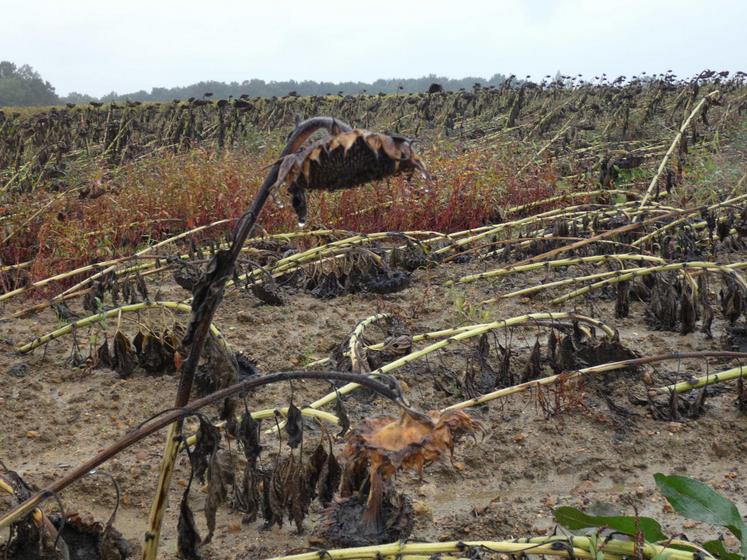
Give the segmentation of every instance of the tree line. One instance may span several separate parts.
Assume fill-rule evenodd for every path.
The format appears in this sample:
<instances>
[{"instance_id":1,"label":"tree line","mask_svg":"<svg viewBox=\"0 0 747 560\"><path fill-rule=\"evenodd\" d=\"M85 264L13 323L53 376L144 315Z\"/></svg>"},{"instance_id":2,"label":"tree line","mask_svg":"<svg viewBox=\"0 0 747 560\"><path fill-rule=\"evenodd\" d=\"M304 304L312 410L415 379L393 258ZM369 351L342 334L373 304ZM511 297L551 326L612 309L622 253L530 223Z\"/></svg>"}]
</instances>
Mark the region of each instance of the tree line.
<instances>
[{"instance_id":1,"label":"tree line","mask_svg":"<svg viewBox=\"0 0 747 560\"><path fill-rule=\"evenodd\" d=\"M13 63L8 61L0 61L0 106L20 106L51 105L59 102L59 98L56 94L53 86L48 82L43 80L39 74L33 68L28 65L17 66Z\"/></svg>"},{"instance_id":2,"label":"tree line","mask_svg":"<svg viewBox=\"0 0 747 560\"><path fill-rule=\"evenodd\" d=\"M288 80L267 82L260 79L245 80L240 82L201 81L190 85L170 88L154 87L149 91L143 90L122 94L115 92L99 97L73 91L65 96L57 95L53 86L28 65L18 67L10 61L1 61L0 66L0 106L21 106L52 105L66 103L108 102L115 101L167 102L176 99L200 98L209 93L216 98L263 97L294 95L308 96L373 94L384 93L404 93L425 92L434 83L439 84L445 90L471 89L476 84L483 86L498 86L507 78L501 74L495 74L489 79L474 77L452 79L432 74L418 78L396 79L379 79L371 83L363 82L325 82Z\"/></svg>"}]
</instances>

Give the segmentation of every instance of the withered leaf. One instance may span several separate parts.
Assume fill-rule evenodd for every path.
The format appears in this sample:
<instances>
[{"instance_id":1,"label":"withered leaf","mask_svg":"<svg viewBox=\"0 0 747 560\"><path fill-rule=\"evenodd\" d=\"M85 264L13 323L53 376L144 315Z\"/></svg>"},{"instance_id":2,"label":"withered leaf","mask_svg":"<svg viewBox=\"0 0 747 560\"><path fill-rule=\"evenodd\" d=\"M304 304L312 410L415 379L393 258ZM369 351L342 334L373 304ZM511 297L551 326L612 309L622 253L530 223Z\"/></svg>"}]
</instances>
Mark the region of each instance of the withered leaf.
<instances>
[{"instance_id":1,"label":"withered leaf","mask_svg":"<svg viewBox=\"0 0 747 560\"><path fill-rule=\"evenodd\" d=\"M318 494L319 500L324 506L328 506L334 498L334 495L340 483L342 473L342 469L334 454L330 443L330 450L318 478L316 494Z\"/></svg>"},{"instance_id":2,"label":"withered leaf","mask_svg":"<svg viewBox=\"0 0 747 560\"><path fill-rule=\"evenodd\" d=\"M577 368L577 361L575 355L576 349L574 344L572 335L567 335L562 338L558 348L557 359L557 364L560 371L571 371Z\"/></svg>"},{"instance_id":3,"label":"withered leaf","mask_svg":"<svg viewBox=\"0 0 747 560\"><path fill-rule=\"evenodd\" d=\"M282 528L284 515L289 503L291 476L294 472L295 458L291 455L280 460L269 478L265 483L265 503L264 514L266 527L270 527L276 524Z\"/></svg>"},{"instance_id":4,"label":"withered leaf","mask_svg":"<svg viewBox=\"0 0 747 560\"><path fill-rule=\"evenodd\" d=\"M324 447L322 440L321 440L309 459L306 470L306 480L310 495L312 499L316 497L316 489L320 474L327 460L327 452Z\"/></svg>"},{"instance_id":5,"label":"withered leaf","mask_svg":"<svg viewBox=\"0 0 747 560\"><path fill-rule=\"evenodd\" d=\"M260 444L261 424L261 420L257 421L253 419L249 411L245 411L242 415L236 431L236 437L240 443L247 460L251 465L255 465L262 448Z\"/></svg>"},{"instance_id":6,"label":"withered leaf","mask_svg":"<svg viewBox=\"0 0 747 560\"><path fill-rule=\"evenodd\" d=\"M732 326L743 312L743 306L742 295L735 281L730 276L725 276L725 290L723 287L720 292L720 297L722 313Z\"/></svg>"},{"instance_id":7,"label":"withered leaf","mask_svg":"<svg viewBox=\"0 0 747 560\"><path fill-rule=\"evenodd\" d=\"M141 364L146 371L152 374L161 373L165 370L168 358L164 352L164 346L159 338L150 332L145 338L141 360Z\"/></svg>"},{"instance_id":8,"label":"withered leaf","mask_svg":"<svg viewBox=\"0 0 747 560\"><path fill-rule=\"evenodd\" d=\"M495 388L497 380L497 375L489 361L490 355L490 341L487 333L479 336L477 351L477 358L479 366L479 375L476 380L474 373L472 376L473 389L478 393L483 394L491 391Z\"/></svg>"},{"instance_id":9,"label":"withered leaf","mask_svg":"<svg viewBox=\"0 0 747 560\"><path fill-rule=\"evenodd\" d=\"M203 560L197 549L201 543L201 539L198 533L193 513L188 504L188 498L190 487L188 484L182 497L180 508L180 514L177 526L177 555L184 560Z\"/></svg>"},{"instance_id":10,"label":"withered leaf","mask_svg":"<svg viewBox=\"0 0 747 560\"><path fill-rule=\"evenodd\" d=\"M109 348L108 340L105 340L99 347L97 350L97 355L96 368L103 367L112 368L112 358L110 353Z\"/></svg>"},{"instance_id":11,"label":"withered leaf","mask_svg":"<svg viewBox=\"0 0 747 560\"><path fill-rule=\"evenodd\" d=\"M558 341L557 336L554 329L550 329L547 345L548 345L548 361L551 367L555 373L559 373L556 356L557 352Z\"/></svg>"},{"instance_id":12,"label":"withered leaf","mask_svg":"<svg viewBox=\"0 0 747 560\"><path fill-rule=\"evenodd\" d=\"M285 430L288 437L288 446L294 449L300 445L303 439L303 417L300 410L291 400L288 409Z\"/></svg>"},{"instance_id":13,"label":"withered leaf","mask_svg":"<svg viewBox=\"0 0 747 560\"><path fill-rule=\"evenodd\" d=\"M695 331L697 318L697 310L691 287L687 283L682 289L679 309L680 331L681 334L687 334Z\"/></svg>"},{"instance_id":14,"label":"withered leaf","mask_svg":"<svg viewBox=\"0 0 747 560\"><path fill-rule=\"evenodd\" d=\"M290 493L288 500L288 518L295 523L298 534L303 533L303 521L308 513L308 509L311 501L311 495L306 482L306 477L304 476L302 463L299 461L293 465L292 472L289 473Z\"/></svg>"},{"instance_id":15,"label":"withered leaf","mask_svg":"<svg viewBox=\"0 0 747 560\"><path fill-rule=\"evenodd\" d=\"M510 343L505 349L501 344L498 344L498 349L501 355L501 359L499 364L499 368L497 374L497 382L496 386L501 386L506 387L514 384L514 380L511 371L511 355L512 355Z\"/></svg>"},{"instance_id":16,"label":"withered leaf","mask_svg":"<svg viewBox=\"0 0 747 560\"><path fill-rule=\"evenodd\" d=\"M238 423L236 422L235 405L236 401L229 398L224 398L219 415L219 419L225 422L225 430L230 436L236 438L237 436Z\"/></svg>"},{"instance_id":17,"label":"withered leaf","mask_svg":"<svg viewBox=\"0 0 747 560\"><path fill-rule=\"evenodd\" d=\"M247 522L253 522L257 519L261 503L259 491L260 483L262 476L253 466L247 463L244 470L241 488L236 497L237 501L238 509L244 513Z\"/></svg>"},{"instance_id":18,"label":"withered leaf","mask_svg":"<svg viewBox=\"0 0 747 560\"><path fill-rule=\"evenodd\" d=\"M217 452L221 436L219 430L201 416L199 418L199 428L197 434L197 441L190 455L190 460L193 471L193 475L202 483L204 483L205 474L213 457Z\"/></svg>"},{"instance_id":19,"label":"withered leaf","mask_svg":"<svg viewBox=\"0 0 747 560\"><path fill-rule=\"evenodd\" d=\"M267 305L276 306L282 306L284 303L278 292L277 286L255 283L251 285L251 290L254 296Z\"/></svg>"},{"instance_id":20,"label":"withered leaf","mask_svg":"<svg viewBox=\"0 0 747 560\"><path fill-rule=\"evenodd\" d=\"M272 472L266 472L260 473L256 470L254 474L258 474L261 478L262 484L262 500L261 504L262 510L262 516L265 520L265 527L271 527L274 522L274 517L270 498L271 492L271 484Z\"/></svg>"},{"instance_id":21,"label":"withered leaf","mask_svg":"<svg viewBox=\"0 0 747 560\"><path fill-rule=\"evenodd\" d=\"M199 366L195 376L194 384L197 395L203 396L236 383L239 379L239 367L235 355L227 349L225 343L210 333L207 340L204 352L204 363Z\"/></svg>"},{"instance_id":22,"label":"withered leaf","mask_svg":"<svg viewBox=\"0 0 747 560\"><path fill-rule=\"evenodd\" d=\"M132 343L138 355L142 355L144 342L145 337L142 331L138 331L138 332L133 339Z\"/></svg>"},{"instance_id":23,"label":"withered leaf","mask_svg":"<svg viewBox=\"0 0 747 560\"><path fill-rule=\"evenodd\" d=\"M220 459L221 455L214 453L209 460L208 475L208 488L204 511L208 529L208 534L203 543L211 542L216 526L216 516L218 507L225 502L227 495L227 486L229 475L230 464L225 466L222 463Z\"/></svg>"},{"instance_id":24,"label":"withered leaf","mask_svg":"<svg viewBox=\"0 0 747 560\"><path fill-rule=\"evenodd\" d=\"M117 331L114 338L113 347L113 356L112 363L113 367L122 378L126 378L130 376L134 370L136 363L135 354L128 340L121 331Z\"/></svg>"},{"instance_id":25,"label":"withered leaf","mask_svg":"<svg viewBox=\"0 0 747 560\"><path fill-rule=\"evenodd\" d=\"M340 426L340 432L338 433L338 437L341 437L346 434L350 427L350 421L348 416L346 410L344 403L341 397L338 392L335 404L335 413L339 420Z\"/></svg>"},{"instance_id":26,"label":"withered leaf","mask_svg":"<svg viewBox=\"0 0 747 560\"><path fill-rule=\"evenodd\" d=\"M628 281L627 281L617 283L616 295L615 316L618 318L623 318L628 317L630 304L630 290Z\"/></svg>"},{"instance_id":27,"label":"withered leaf","mask_svg":"<svg viewBox=\"0 0 747 560\"><path fill-rule=\"evenodd\" d=\"M162 337L162 350L164 358L164 373L172 373L177 369L176 358L178 344L176 339L172 333L167 330L165 330Z\"/></svg>"},{"instance_id":28,"label":"withered leaf","mask_svg":"<svg viewBox=\"0 0 747 560\"><path fill-rule=\"evenodd\" d=\"M522 383L532 380L538 379L542 375L541 358L541 348L538 338L536 340L532 350L522 378Z\"/></svg>"},{"instance_id":29,"label":"withered leaf","mask_svg":"<svg viewBox=\"0 0 747 560\"><path fill-rule=\"evenodd\" d=\"M137 290L140 294L144 301L149 301L148 291L147 286L142 276L138 272L136 275L136 286Z\"/></svg>"}]
</instances>

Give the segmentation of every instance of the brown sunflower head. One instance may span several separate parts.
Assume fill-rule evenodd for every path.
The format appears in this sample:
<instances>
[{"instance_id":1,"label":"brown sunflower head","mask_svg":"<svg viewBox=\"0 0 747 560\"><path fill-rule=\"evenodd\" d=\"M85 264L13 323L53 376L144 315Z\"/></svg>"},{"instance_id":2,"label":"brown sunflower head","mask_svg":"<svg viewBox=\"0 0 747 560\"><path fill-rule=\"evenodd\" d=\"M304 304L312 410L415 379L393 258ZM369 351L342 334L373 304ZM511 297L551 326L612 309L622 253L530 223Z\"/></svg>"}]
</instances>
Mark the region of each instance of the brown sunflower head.
<instances>
[{"instance_id":1,"label":"brown sunflower head","mask_svg":"<svg viewBox=\"0 0 747 560\"><path fill-rule=\"evenodd\" d=\"M360 488L368 487L368 501L363 520L373 526L381 525L382 500L393 475L401 469L415 470L422 475L423 466L437 460L445 454L452 455L455 444L461 436L485 430L481 424L464 411L432 412L427 415L406 411L398 418L387 416L377 416L365 420L362 425L350 433L344 453L346 463L343 478L343 493L349 493Z\"/></svg>"},{"instance_id":2,"label":"brown sunflower head","mask_svg":"<svg viewBox=\"0 0 747 560\"><path fill-rule=\"evenodd\" d=\"M342 132L316 141L294 153L281 158L276 186L286 182L292 197L292 203L301 224L305 224L307 211L305 190L325 190L332 191L352 188L369 182L404 173L411 174L418 170L424 178L428 177L427 171L422 161L413 150L413 140L402 136L395 136L358 129Z\"/></svg>"}]
</instances>

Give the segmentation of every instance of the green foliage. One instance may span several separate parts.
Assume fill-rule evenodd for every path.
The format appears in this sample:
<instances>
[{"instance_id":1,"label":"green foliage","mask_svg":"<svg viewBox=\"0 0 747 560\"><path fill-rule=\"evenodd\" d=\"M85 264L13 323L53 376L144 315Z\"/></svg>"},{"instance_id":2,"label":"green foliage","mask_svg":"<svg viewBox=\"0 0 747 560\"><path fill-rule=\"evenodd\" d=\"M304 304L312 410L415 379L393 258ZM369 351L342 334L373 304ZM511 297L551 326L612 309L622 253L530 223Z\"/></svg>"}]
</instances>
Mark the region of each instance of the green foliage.
<instances>
[{"instance_id":1,"label":"green foliage","mask_svg":"<svg viewBox=\"0 0 747 560\"><path fill-rule=\"evenodd\" d=\"M575 530L593 527L607 527L613 530L627 535L634 536L640 531L646 540L651 542L665 540L666 536L662 532L660 524L654 519L646 517L620 516L594 516L586 514L575 508L565 506L554 509L554 516L557 522L568 529Z\"/></svg>"},{"instance_id":2,"label":"green foliage","mask_svg":"<svg viewBox=\"0 0 747 560\"><path fill-rule=\"evenodd\" d=\"M743 556L726 550L722 541L720 540L712 540L704 543L703 546L708 552L716 556L721 560L742 560Z\"/></svg>"},{"instance_id":3,"label":"green foliage","mask_svg":"<svg viewBox=\"0 0 747 560\"><path fill-rule=\"evenodd\" d=\"M658 473L654 476L657 486L676 512L690 519L725 527L741 541L741 554L736 554L726 550L721 540L710 540L702 546L710 553L722 560L739 560L747 557L747 528L736 506L730 501L705 484L684 476L669 476ZM570 530L605 527L617 532L632 536L642 535L647 542L659 542L667 540L658 521L651 518L627 516L597 516L589 515L575 508L565 506L554 509L554 518L560 524Z\"/></svg>"},{"instance_id":4,"label":"green foliage","mask_svg":"<svg viewBox=\"0 0 747 560\"><path fill-rule=\"evenodd\" d=\"M682 476L668 476L658 472L654 477L658 488L677 512L691 519L725 527L736 537L741 541L742 556L747 556L747 528L737 508L732 502L701 482Z\"/></svg>"},{"instance_id":5,"label":"green foliage","mask_svg":"<svg viewBox=\"0 0 747 560\"><path fill-rule=\"evenodd\" d=\"M43 80L39 74L28 65L17 66L10 61L0 61L0 107L7 106L39 106L55 104L59 101L54 89L50 83Z\"/></svg>"}]
</instances>

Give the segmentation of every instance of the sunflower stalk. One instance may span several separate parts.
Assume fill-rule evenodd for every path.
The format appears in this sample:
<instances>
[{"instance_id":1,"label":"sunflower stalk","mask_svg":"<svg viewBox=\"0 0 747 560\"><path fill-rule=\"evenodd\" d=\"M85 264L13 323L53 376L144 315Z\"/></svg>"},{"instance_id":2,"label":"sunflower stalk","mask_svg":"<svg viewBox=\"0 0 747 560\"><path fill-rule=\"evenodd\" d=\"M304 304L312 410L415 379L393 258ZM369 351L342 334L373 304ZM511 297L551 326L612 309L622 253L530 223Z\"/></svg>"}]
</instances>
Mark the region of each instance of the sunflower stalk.
<instances>
[{"instance_id":1,"label":"sunflower stalk","mask_svg":"<svg viewBox=\"0 0 747 560\"><path fill-rule=\"evenodd\" d=\"M550 268L571 266L580 264L599 263L630 261L647 262L662 264L666 262L663 258L654 256L635 254L611 254L607 255L594 255L582 257L569 258L545 261L518 266L510 266L477 274L464 276L455 281L446 282L446 286L468 283L483 279L496 278L517 273L532 271L545 268Z\"/></svg>"},{"instance_id":2,"label":"sunflower stalk","mask_svg":"<svg viewBox=\"0 0 747 560\"><path fill-rule=\"evenodd\" d=\"M737 269L747 265L747 263L734 263L730 265L721 265L711 262L694 262L688 262L672 263L664 265L640 269L632 269L629 271L618 271L619 274L613 278L604 279L573 291L558 297L550 301L551 304L556 305L602 287L644 276L657 273L676 270L684 272L691 270L700 270L718 272L732 277L747 294L747 283L736 270Z\"/></svg>"},{"instance_id":3,"label":"sunflower stalk","mask_svg":"<svg viewBox=\"0 0 747 560\"><path fill-rule=\"evenodd\" d=\"M708 374L695 380L695 384L688 381L681 382L656 389L656 392L661 394L676 393L680 394L685 393L691 390L698 389L714 384L732 380L747 376L747 366L740 366L712 374Z\"/></svg>"},{"instance_id":4,"label":"sunflower stalk","mask_svg":"<svg viewBox=\"0 0 747 560\"><path fill-rule=\"evenodd\" d=\"M542 555L593 560L618 560L623 557L638 557L650 560L658 557L670 560L697 560L696 553L667 547L652 543L639 544L630 540L606 539L603 547L596 547L589 537L575 537L551 536L530 538L517 541L457 541L433 543L413 543L397 542L389 544L354 548L325 550L272 558L268 560L363 560L385 558L390 559L401 558L407 555L418 555L430 558L441 554L464 553L481 550L515 556ZM560 542L563 546L557 546Z\"/></svg>"},{"instance_id":5,"label":"sunflower stalk","mask_svg":"<svg viewBox=\"0 0 747 560\"><path fill-rule=\"evenodd\" d=\"M188 304L168 301L157 301L155 302L145 302L118 307L107 311L89 316L64 326L49 333L36 338L32 341L17 347L16 349L19 353L24 354L51 342L73 332L77 329L86 327L126 313L131 313L145 311L153 309L169 309L182 312L190 312L191 308ZM227 344L221 332L211 323L209 327L211 334L217 338L223 345Z\"/></svg>"},{"instance_id":6,"label":"sunflower stalk","mask_svg":"<svg viewBox=\"0 0 747 560\"><path fill-rule=\"evenodd\" d=\"M713 91L702 98L682 124L680 128L663 158L654 176L640 201L639 209L644 207L648 201L658 181L665 169L668 161L674 151L679 144L683 135L694 117L698 114L705 105L713 99L717 99L720 95L719 91Z\"/></svg>"},{"instance_id":7,"label":"sunflower stalk","mask_svg":"<svg viewBox=\"0 0 747 560\"><path fill-rule=\"evenodd\" d=\"M418 170L425 174L425 167L413 151L411 140L350 129L348 125L327 117L316 117L298 124L289 137L280 159L273 164L251 207L241 218L237 224L230 249L216 253L203 276L193 289L192 314L182 345L189 349L189 355L183 363L175 404L175 408L182 408L188 403L196 370L206 341L210 323L223 297L226 285L233 272L235 263L246 240L253 230L259 215L273 188L284 182L288 183L293 205L301 225L306 221L306 189L323 189L334 190L354 187L369 181L404 172ZM144 560L156 560L160 531L178 447L176 436L181 426L181 420L170 428L163 456L158 485L151 509L143 556ZM332 135L302 148L312 134L322 128Z\"/></svg>"},{"instance_id":8,"label":"sunflower stalk","mask_svg":"<svg viewBox=\"0 0 747 560\"><path fill-rule=\"evenodd\" d=\"M526 382L494 391L444 408L441 412L445 412L478 406L497 399L531 390L539 387L572 381L590 374L604 373L641 365L663 361L713 357L726 358L747 358L747 353L723 351L704 351L700 352L678 353L652 356L607 363L558 374ZM729 372L723 372L720 380L727 380L723 377ZM667 392L669 388L661 388L660 392ZM740 376L729 373L732 379Z\"/></svg>"}]
</instances>

